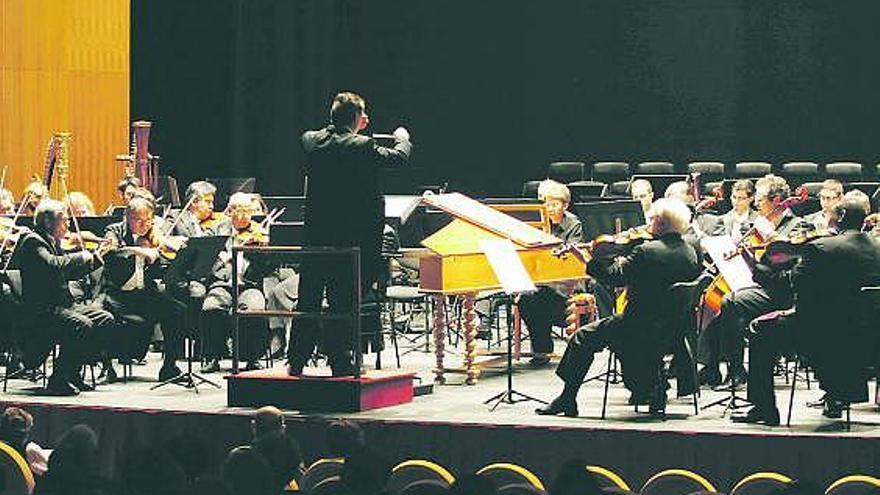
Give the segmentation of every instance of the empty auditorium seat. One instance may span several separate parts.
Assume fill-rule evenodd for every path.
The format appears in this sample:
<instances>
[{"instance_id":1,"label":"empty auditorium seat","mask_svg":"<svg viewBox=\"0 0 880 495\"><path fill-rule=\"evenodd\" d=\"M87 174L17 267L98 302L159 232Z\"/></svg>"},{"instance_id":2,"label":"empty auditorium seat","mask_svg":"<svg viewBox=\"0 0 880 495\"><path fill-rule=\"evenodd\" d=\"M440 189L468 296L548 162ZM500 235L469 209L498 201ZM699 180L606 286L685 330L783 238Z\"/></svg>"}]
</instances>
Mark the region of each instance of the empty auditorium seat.
<instances>
[{"instance_id":1,"label":"empty auditorium seat","mask_svg":"<svg viewBox=\"0 0 880 495\"><path fill-rule=\"evenodd\" d=\"M606 468L599 466L589 465L585 467L592 475L601 488L614 487L629 491L631 489L624 479L616 473Z\"/></svg>"},{"instance_id":2,"label":"empty auditorium seat","mask_svg":"<svg viewBox=\"0 0 880 495\"><path fill-rule=\"evenodd\" d=\"M656 161L646 161L638 164L635 169L634 174L674 174L674 164L670 162Z\"/></svg>"},{"instance_id":3,"label":"empty auditorium seat","mask_svg":"<svg viewBox=\"0 0 880 495\"><path fill-rule=\"evenodd\" d=\"M611 184L618 181L624 181L628 180L630 175L628 163L622 162L616 162L607 161L603 162L597 162L593 164L591 180L602 182L607 184Z\"/></svg>"},{"instance_id":4,"label":"empty auditorium seat","mask_svg":"<svg viewBox=\"0 0 880 495\"><path fill-rule=\"evenodd\" d=\"M344 468L345 459L337 458L320 459L311 464L303 475L299 484L300 490L307 492L312 492L321 483L333 477L340 477Z\"/></svg>"},{"instance_id":5,"label":"empty auditorium seat","mask_svg":"<svg viewBox=\"0 0 880 495\"><path fill-rule=\"evenodd\" d=\"M689 173L699 172L701 175L701 180L704 185L711 182L717 182L724 179L725 167L724 163L711 161L696 161L688 164L687 169Z\"/></svg>"},{"instance_id":6,"label":"empty auditorium seat","mask_svg":"<svg viewBox=\"0 0 880 495\"><path fill-rule=\"evenodd\" d=\"M829 179L835 179L844 182L858 182L862 180L863 171L863 167L861 163L849 162L837 162L825 164L825 176Z\"/></svg>"},{"instance_id":7,"label":"empty auditorium seat","mask_svg":"<svg viewBox=\"0 0 880 495\"><path fill-rule=\"evenodd\" d=\"M536 198L539 186L541 182L540 180L532 180L524 183L521 197L526 198Z\"/></svg>"},{"instance_id":8,"label":"empty auditorium seat","mask_svg":"<svg viewBox=\"0 0 880 495\"><path fill-rule=\"evenodd\" d=\"M871 495L877 493L880 488L880 479L872 476L864 475L850 475L841 478L831 483L825 492L825 495Z\"/></svg>"},{"instance_id":9,"label":"empty auditorium seat","mask_svg":"<svg viewBox=\"0 0 880 495\"><path fill-rule=\"evenodd\" d=\"M585 172L586 166L584 162L578 162L561 161L549 163L547 175L548 178L555 180L564 184L583 180L589 177Z\"/></svg>"},{"instance_id":10,"label":"empty auditorium seat","mask_svg":"<svg viewBox=\"0 0 880 495\"><path fill-rule=\"evenodd\" d=\"M768 495L784 488L793 481L786 475L774 472L758 472L747 476L740 480L733 488L730 492L730 495Z\"/></svg>"},{"instance_id":11,"label":"empty auditorium seat","mask_svg":"<svg viewBox=\"0 0 880 495\"><path fill-rule=\"evenodd\" d=\"M393 468L392 474L386 485L386 491L394 494L398 494L403 492L411 485L416 482L426 480L432 480L444 484L447 488L454 483L455 479L453 475L446 469L442 466L431 461L415 459L402 462Z\"/></svg>"},{"instance_id":12,"label":"empty auditorium seat","mask_svg":"<svg viewBox=\"0 0 880 495\"><path fill-rule=\"evenodd\" d=\"M789 162L782 165L782 175L791 187L795 187L801 184L809 182L815 182L819 181L819 164L811 162Z\"/></svg>"},{"instance_id":13,"label":"empty auditorium seat","mask_svg":"<svg viewBox=\"0 0 880 495\"><path fill-rule=\"evenodd\" d=\"M767 162L740 162L735 165L734 174L736 178L758 178L771 173L772 165Z\"/></svg>"},{"instance_id":14,"label":"empty auditorium seat","mask_svg":"<svg viewBox=\"0 0 880 495\"><path fill-rule=\"evenodd\" d=\"M476 474L484 476L492 480L496 487L501 487L509 485L526 484L543 491L545 488L539 478L526 468L512 463L493 463L478 470Z\"/></svg>"},{"instance_id":15,"label":"empty auditorium seat","mask_svg":"<svg viewBox=\"0 0 880 495\"><path fill-rule=\"evenodd\" d=\"M718 492L714 486L702 476L694 472L682 469L669 469L660 472L652 476L644 485L640 491L640 495L678 495L689 494L700 491L712 493Z\"/></svg>"}]
</instances>

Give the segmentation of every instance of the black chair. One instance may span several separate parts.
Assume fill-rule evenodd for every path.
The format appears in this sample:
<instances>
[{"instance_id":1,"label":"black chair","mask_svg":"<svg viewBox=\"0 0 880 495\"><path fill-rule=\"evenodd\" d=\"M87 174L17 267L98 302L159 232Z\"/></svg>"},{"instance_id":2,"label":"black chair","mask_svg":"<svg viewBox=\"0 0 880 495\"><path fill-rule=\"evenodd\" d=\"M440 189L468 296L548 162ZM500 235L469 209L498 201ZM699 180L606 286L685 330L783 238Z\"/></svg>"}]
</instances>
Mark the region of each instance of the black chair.
<instances>
[{"instance_id":1,"label":"black chair","mask_svg":"<svg viewBox=\"0 0 880 495\"><path fill-rule=\"evenodd\" d=\"M598 198L605 196L608 186L602 182L592 181L578 181L567 184L571 195L572 202L579 202L592 201Z\"/></svg>"},{"instance_id":2,"label":"black chair","mask_svg":"<svg viewBox=\"0 0 880 495\"><path fill-rule=\"evenodd\" d=\"M524 182L522 190L521 197L528 198L536 198L537 196L539 186L542 181L538 180Z\"/></svg>"},{"instance_id":3,"label":"black chair","mask_svg":"<svg viewBox=\"0 0 880 495\"><path fill-rule=\"evenodd\" d=\"M782 165L782 175L791 187L796 187L804 183L819 181L819 164L811 162L789 162Z\"/></svg>"},{"instance_id":4,"label":"black chair","mask_svg":"<svg viewBox=\"0 0 880 495\"><path fill-rule=\"evenodd\" d=\"M724 179L725 173L725 166L723 162L703 161L696 161L688 164L687 169L688 173L692 173L699 172L704 194L710 194L712 190L718 183Z\"/></svg>"},{"instance_id":5,"label":"black chair","mask_svg":"<svg viewBox=\"0 0 880 495\"><path fill-rule=\"evenodd\" d=\"M826 178L839 180L841 182L858 182L862 180L863 172L863 167L861 163L849 162L836 162L826 164L825 169Z\"/></svg>"},{"instance_id":6,"label":"black chair","mask_svg":"<svg viewBox=\"0 0 880 495\"><path fill-rule=\"evenodd\" d=\"M586 166L584 162L559 161L550 163L548 167L547 177L564 184L583 180L588 177L585 173Z\"/></svg>"},{"instance_id":7,"label":"black chair","mask_svg":"<svg viewBox=\"0 0 880 495\"><path fill-rule=\"evenodd\" d=\"M759 178L771 173L772 165L767 162L740 162L735 165L734 174L736 178Z\"/></svg>"},{"instance_id":8,"label":"black chair","mask_svg":"<svg viewBox=\"0 0 880 495\"><path fill-rule=\"evenodd\" d=\"M679 282L672 285L669 291L670 304L678 309L675 314L679 315L680 320L672 322L670 332L666 337L663 347L664 351L659 360L657 373L665 379L666 375L666 365L665 356L672 355L673 371L677 371L678 381L677 385L679 397L686 395L692 395L695 414L699 415L699 407L698 400L699 390L696 359L692 350L691 339L695 338L700 319L704 292L713 279L712 275L703 272L697 279L687 282ZM605 419L609 386L612 378L612 373L606 373L605 378L601 418ZM609 351L609 370L614 364L615 357L613 351ZM683 378L688 381L692 391L687 391L687 387L682 386Z\"/></svg>"},{"instance_id":9,"label":"black chair","mask_svg":"<svg viewBox=\"0 0 880 495\"><path fill-rule=\"evenodd\" d=\"M634 174L649 175L673 174L675 168L673 163L660 161L648 161L637 164L635 169Z\"/></svg>"},{"instance_id":10,"label":"black chair","mask_svg":"<svg viewBox=\"0 0 880 495\"><path fill-rule=\"evenodd\" d=\"M602 161L593 164L591 180L609 184L620 181L627 181L630 175L629 164L625 162Z\"/></svg>"}]
</instances>

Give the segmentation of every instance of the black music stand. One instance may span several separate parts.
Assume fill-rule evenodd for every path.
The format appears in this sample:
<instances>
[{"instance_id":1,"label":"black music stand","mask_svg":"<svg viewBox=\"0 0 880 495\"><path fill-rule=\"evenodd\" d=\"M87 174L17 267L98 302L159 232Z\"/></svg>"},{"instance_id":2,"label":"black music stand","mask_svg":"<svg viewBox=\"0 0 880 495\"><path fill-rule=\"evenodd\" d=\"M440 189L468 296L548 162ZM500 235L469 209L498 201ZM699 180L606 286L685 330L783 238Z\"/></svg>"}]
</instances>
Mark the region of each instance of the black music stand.
<instances>
[{"instance_id":1,"label":"black music stand","mask_svg":"<svg viewBox=\"0 0 880 495\"><path fill-rule=\"evenodd\" d=\"M182 284L187 284L191 280L198 280L207 277L211 272L219 254L229 240L228 236L209 236L189 238L186 245L178 253L165 272L164 279L167 292L170 287ZM194 346L191 338L185 337L187 354L187 370L176 376L161 382L151 387L152 390L171 384L194 389L198 394L198 384L207 383L221 389L220 385L192 371L192 358Z\"/></svg>"}]
</instances>

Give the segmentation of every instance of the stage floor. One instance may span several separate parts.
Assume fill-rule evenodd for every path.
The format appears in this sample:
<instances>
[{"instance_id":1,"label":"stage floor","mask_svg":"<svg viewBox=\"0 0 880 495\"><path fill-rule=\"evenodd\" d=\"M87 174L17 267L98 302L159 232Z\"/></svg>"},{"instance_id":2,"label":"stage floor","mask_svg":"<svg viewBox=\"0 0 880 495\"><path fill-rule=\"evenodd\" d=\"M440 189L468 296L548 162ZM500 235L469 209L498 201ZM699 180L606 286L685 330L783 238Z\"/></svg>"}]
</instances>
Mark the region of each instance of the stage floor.
<instances>
[{"instance_id":1,"label":"stage floor","mask_svg":"<svg viewBox=\"0 0 880 495\"><path fill-rule=\"evenodd\" d=\"M807 408L805 402L818 399L821 394L814 381L809 391L801 378L795 396L791 428L736 424L722 416L722 408L717 406L694 415L690 397L675 398L675 387L669 390L670 398L665 421L654 419L626 405L628 394L622 384L611 385L605 420L600 419L604 383L597 380L584 385L578 399L581 417L575 418L537 416L534 412L537 402L501 404L492 412L483 401L506 389L506 378L501 367L485 369L477 385L463 385L464 374L447 374L447 384L433 387L433 393L415 397L412 403L358 413L320 414L301 415L296 411L287 411L288 417L342 417L356 419L402 422L580 428L613 430L620 429L737 434L786 435L837 435L863 437L880 437L880 412L874 404L859 404L852 406L852 431L844 431L842 421L823 418L820 410ZM173 385L150 391L156 381L161 355L152 353L147 356L147 365L134 367L134 379L126 383L100 384L96 391L83 393L75 397L55 397L44 394L39 385L25 380L11 380L3 402L159 411L241 415L250 413L251 409L226 407L225 372L204 375L220 385L219 389L206 384L199 386L199 392ZM561 390L561 382L554 374L554 364L538 369L532 368L525 359L515 365L513 384L515 391L548 401ZM418 382L433 383L433 354L416 349L402 357L402 368L417 373ZM789 387L778 377L776 393L783 424L788 405ZM703 389L700 399L701 407L723 397L726 393ZM394 354L387 349L382 355L385 368L394 367ZM599 355L595 361L593 373L602 372L606 361L605 355ZM447 365L460 365L460 356L451 353L446 359ZM375 355L366 355L365 360L371 369ZM557 349L561 350L564 344L557 342ZM284 366L276 360L275 367Z\"/></svg>"}]
</instances>

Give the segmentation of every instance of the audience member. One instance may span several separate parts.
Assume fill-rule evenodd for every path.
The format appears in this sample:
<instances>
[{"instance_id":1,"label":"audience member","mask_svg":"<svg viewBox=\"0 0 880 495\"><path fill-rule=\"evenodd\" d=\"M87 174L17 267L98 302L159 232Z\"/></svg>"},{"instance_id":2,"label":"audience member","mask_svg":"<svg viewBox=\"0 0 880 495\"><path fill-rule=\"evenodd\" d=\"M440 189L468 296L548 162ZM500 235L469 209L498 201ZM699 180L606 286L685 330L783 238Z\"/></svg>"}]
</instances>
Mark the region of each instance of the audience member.
<instances>
[{"instance_id":1,"label":"audience member","mask_svg":"<svg viewBox=\"0 0 880 495\"><path fill-rule=\"evenodd\" d=\"M602 493L600 488L594 477L586 468L587 463L581 459L572 459L563 464L550 486L549 495L598 495Z\"/></svg>"},{"instance_id":2,"label":"audience member","mask_svg":"<svg viewBox=\"0 0 880 495\"><path fill-rule=\"evenodd\" d=\"M35 495L105 495L112 494L117 492L109 481L100 476L98 468L98 441L97 436L91 428L82 424L75 426L63 435L56 448L50 458L47 471L44 477L40 479L34 492Z\"/></svg>"},{"instance_id":3,"label":"audience member","mask_svg":"<svg viewBox=\"0 0 880 495\"><path fill-rule=\"evenodd\" d=\"M233 495L269 495L277 493L277 489L273 489L273 479L270 466L263 456L249 446L243 446L233 449L227 456L222 467L223 478L230 488Z\"/></svg>"},{"instance_id":4,"label":"audience member","mask_svg":"<svg viewBox=\"0 0 880 495\"><path fill-rule=\"evenodd\" d=\"M125 495L151 495L160 493L164 495L185 495L187 483L183 468L170 456L162 449L155 447L148 447L131 451L126 457L121 468L119 478L119 484Z\"/></svg>"},{"instance_id":5,"label":"audience member","mask_svg":"<svg viewBox=\"0 0 880 495\"><path fill-rule=\"evenodd\" d=\"M44 474L48 468L48 462L51 451L44 449L30 439L30 432L33 426L33 418L30 413L17 407L11 406L5 409L0 419L0 440L14 448L27 462L32 472L36 475L40 476Z\"/></svg>"},{"instance_id":6,"label":"audience member","mask_svg":"<svg viewBox=\"0 0 880 495\"><path fill-rule=\"evenodd\" d=\"M338 420L329 423L327 429L327 443L330 450L330 456L346 458L354 451L361 448L365 448L366 444L365 436L363 431L359 424L346 420Z\"/></svg>"},{"instance_id":7,"label":"audience member","mask_svg":"<svg viewBox=\"0 0 880 495\"><path fill-rule=\"evenodd\" d=\"M351 452L346 458L341 479L352 492L361 495L380 495L391 475L393 465L377 453L365 448L358 448Z\"/></svg>"},{"instance_id":8,"label":"audience member","mask_svg":"<svg viewBox=\"0 0 880 495\"><path fill-rule=\"evenodd\" d=\"M285 431L283 411L274 406L263 406L256 411L251 421L252 437L255 440L267 435L283 434Z\"/></svg>"}]
</instances>

